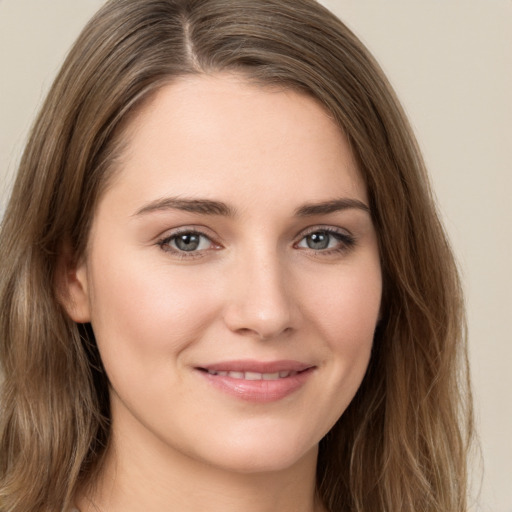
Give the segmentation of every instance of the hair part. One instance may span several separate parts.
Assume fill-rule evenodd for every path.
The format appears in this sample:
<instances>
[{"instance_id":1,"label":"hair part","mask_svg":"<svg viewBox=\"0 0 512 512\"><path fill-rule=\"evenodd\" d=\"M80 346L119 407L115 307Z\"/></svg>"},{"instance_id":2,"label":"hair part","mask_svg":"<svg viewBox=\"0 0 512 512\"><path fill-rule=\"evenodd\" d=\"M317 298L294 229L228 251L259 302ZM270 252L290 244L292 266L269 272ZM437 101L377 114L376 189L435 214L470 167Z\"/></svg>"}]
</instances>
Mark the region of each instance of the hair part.
<instances>
[{"instance_id":1,"label":"hair part","mask_svg":"<svg viewBox=\"0 0 512 512\"><path fill-rule=\"evenodd\" d=\"M403 111L383 73L363 45L342 22L313 0L111 0L90 20L70 52L42 108L27 145L0 232L0 356L3 373L0 428L0 509L13 512L67 510L78 488L92 482L106 452L110 436L108 380L102 367L91 326L72 323L59 303L56 271L65 246L76 260L86 254L88 234L98 199L119 167L126 125L159 88L188 74L235 72L256 84L296 89L319 100L347 136L368 190L372 215L378 237L384 280L382 318L377 328L369 369L354 400L321 444L317 475L319 495L329 511L397 511L449 512L466 510L466 459L472 432L472 412L467 367L462 296L456 266L434 206L422 158Z\"/></svg>"}]
</instances>

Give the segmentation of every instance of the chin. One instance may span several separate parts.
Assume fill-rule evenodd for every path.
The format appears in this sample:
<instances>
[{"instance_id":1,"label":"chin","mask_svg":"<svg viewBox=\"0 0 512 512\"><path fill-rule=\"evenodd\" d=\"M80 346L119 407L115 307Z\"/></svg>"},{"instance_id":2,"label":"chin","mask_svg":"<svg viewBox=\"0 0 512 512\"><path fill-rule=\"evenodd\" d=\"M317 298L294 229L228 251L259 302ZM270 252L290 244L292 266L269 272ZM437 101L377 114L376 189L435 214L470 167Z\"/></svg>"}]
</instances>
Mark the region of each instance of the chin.
<instances>
[{"instance_id":1,"label":"chin","mask_svg":"<svg viewBox=\"0 0 512 512\"><path fill-rule=\"evenodd\" d=\"M243 474L250 474L286 471L294 466L298 466L306 460L310 462L312 458L316 460L318 452L318 443L306 446L291 444L289 439L275 442L268 442L268 436L258 439L258 442L246 443L240 443L235 440L218 449L220 453L211 454L209 463L227 471Z\"/></svg>"}]
</instances>

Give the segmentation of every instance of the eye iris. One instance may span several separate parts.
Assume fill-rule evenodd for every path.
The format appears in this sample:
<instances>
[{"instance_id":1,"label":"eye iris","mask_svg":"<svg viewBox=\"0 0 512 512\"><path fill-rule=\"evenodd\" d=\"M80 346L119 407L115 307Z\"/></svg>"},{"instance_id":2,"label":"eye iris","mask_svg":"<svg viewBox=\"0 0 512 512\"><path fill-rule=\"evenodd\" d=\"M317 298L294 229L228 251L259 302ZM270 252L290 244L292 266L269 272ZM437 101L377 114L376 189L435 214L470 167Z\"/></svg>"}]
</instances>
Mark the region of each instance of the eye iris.
<instances>
[{"instance_id":1,"label":"eye iris","mask_svg":"<svg viewBox=\"0 0 512 512\"><path fill-rule=\"evenodd\" d=\"M197 249L200 243L200 235L192 233L185 233L176 237L175 242L177 248L183 251L193 251Z\"/></svg>"},{"instance_id":2,"label":"eye iris","mask_svg":"<svg viewBox=\"0 0 512 512\"><path fill-rule=\"evenodd\" d=\"M311 234L307 236L307 244L310 249L318 250L325 249L329 246L330 236L328 233L322 232L317 232Z\"/></svg>"}]
</instances>

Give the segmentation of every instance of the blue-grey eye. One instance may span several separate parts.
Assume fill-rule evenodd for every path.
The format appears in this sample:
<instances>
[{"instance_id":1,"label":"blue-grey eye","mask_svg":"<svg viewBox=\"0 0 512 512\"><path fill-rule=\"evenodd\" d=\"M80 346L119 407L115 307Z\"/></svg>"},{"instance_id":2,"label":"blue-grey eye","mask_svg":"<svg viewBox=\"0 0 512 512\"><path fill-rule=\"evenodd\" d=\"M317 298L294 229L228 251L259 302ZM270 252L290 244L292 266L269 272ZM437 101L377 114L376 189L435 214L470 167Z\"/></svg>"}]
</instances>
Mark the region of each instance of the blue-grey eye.
<instances>
[{"instance_id":1,"label":"blue-grey eye","mask_svg":"<svg viewBox=\"0 0 512 512\"><path fill-rule=\"evenodd\" d=\"M206 236L199 233L193 232L186 232L176 235L172 236L169 240L168 245L177 250L187 252L202 250L210 248L212 243Z\"/></svg>"},{"instance_id":2,"label":"blue-grey eye","mask_svg":"<svg viewBox=\"0 0 512 512\"><path fill-rule=\"evenodd\" d=\"M308 234L296 245L301 248L306 248L318 251L336 248L343 244L344 235L326 230L320 230Z\"/></svg>"}]
</instances>

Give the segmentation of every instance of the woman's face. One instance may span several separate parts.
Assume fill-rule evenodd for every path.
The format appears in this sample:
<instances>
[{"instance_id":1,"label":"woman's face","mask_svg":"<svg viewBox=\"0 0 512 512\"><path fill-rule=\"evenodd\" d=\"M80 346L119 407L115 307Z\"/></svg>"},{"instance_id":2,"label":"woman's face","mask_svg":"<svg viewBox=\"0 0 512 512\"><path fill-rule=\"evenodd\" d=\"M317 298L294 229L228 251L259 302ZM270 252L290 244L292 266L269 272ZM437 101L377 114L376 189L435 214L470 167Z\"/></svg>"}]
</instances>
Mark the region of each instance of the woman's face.
<instances>
[{"instance_id":1,"label":"woman's face","mask_svg":"<svg viewBox=\"0 0 512 512\"><path fill-rule=\"evenodd\" d=\"M346 139L323 108L314 100L297 92L257 87L234 75L189 76L161 89L126 129L127 145L114 178L100 200L92 225L87 255L71 278L69 312L77 322L91 321L110 384L114 442L118 452L129 450L144 456L185 458L240 472L275 470L289 467L306 457L315 457L318 443L343 413L361 383L368 363L381 300L381 273L376 235L369 212L367 193Z\"/></svg>"}]
</instances>

